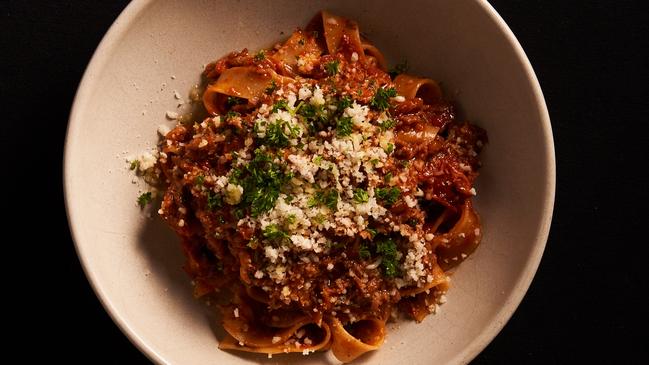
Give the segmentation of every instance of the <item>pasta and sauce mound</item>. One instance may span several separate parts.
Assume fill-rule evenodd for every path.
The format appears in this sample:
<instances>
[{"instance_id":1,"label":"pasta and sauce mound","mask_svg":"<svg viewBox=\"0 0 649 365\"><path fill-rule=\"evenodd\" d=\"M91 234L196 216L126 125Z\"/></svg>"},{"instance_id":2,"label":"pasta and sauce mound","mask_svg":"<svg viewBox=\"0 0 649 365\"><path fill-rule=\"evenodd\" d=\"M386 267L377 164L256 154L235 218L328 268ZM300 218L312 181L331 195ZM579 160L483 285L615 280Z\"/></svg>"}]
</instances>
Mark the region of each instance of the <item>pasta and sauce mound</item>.
<instances>
[{"instance_id":1,"label":"pasta and sauce mound","mask_svg":"<svg viewBox=\"0 0 649 365\"><path fill-rule=\"evenodd\" d=\"M185 269L193 280L196 297L217 296L227 336L218 343L221 349L272 354L295 352L306 354L329 349L344 363L380 347L386 334L386 322L398 311L419 322L442 303L449 284L448 271L474 252L481 239L481 224L472 204L481 148L488 141L484 129L457 119L453 104L446 100L435 80L405 74L403 66L389 73L382 53L361 35L356 22L322 11L302 30L295 31L285 42L258 52L236 51L206 66L204 73L207 83L201 99L208 116L197 121L182 120L162 138L155 165L164 193L159 214L179 236L187 259Z\"/></svg>"}]
</instances>

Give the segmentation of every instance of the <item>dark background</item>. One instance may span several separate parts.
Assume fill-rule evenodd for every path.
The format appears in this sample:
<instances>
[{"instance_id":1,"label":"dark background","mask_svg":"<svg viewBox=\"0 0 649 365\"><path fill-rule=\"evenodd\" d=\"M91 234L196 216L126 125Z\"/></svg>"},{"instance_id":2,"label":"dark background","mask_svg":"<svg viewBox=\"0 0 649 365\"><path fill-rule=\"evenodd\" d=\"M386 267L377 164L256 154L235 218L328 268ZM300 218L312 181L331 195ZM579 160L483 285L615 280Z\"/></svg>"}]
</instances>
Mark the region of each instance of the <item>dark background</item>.
<instances>
[{"instance_id":1,"label":"dark background","mask_svg":"<svg viewBox=\"0 0 649 365\"><path fill-rule=\"evenodd\" d=\"M554 218L547 247L540 268L523 302L505 328L475 360L474 364L564 364L578 362L613 363L646 363L649 354L644 327L647 323L646 286L647 202L649 147L646 131L649 121L648 68L649 13L643 1L494 0L490 1L513 30L530 58L543 89L552 121L557 157L557 189ZM17 265L5 279L5 300L20 309L21 326L11 336L16 346L29 344L29 351L21 353L27 361L42 355L54 362L136 364L148 362L111 321L94 295L78 263L65 218L61 175L63 147L68 115L76 88L97 44L127 2L123 1L0 1L0 87L3 176L2 202L9 219L1 223L6 232L17 232L17 239L8 233L2 240L4 261Z\"/></svg>"}]
</instances>

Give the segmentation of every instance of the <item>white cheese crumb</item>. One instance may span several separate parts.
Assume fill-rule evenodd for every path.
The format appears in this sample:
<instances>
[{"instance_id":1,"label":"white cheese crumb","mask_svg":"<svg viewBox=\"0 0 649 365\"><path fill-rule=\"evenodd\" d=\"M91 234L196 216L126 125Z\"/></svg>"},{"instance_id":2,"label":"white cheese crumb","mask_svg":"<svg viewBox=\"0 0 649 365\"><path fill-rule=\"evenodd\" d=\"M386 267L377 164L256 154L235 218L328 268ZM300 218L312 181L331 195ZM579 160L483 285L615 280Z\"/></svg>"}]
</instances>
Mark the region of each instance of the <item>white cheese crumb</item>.
<instances>
[{"instance_id":1,"label":"white cheese crumb","mask_svg":"<svg viewBox=\"0 0 649 365\"><path fill-rule=\"evenodd\" d=\"M474 196L477 195L476 189L475 188L471 188L469 191L470 194Z\"/></svg>"},{"instance_id":2,"label":"white cheese crumb","mask_svg":"<svg viewBox=\"0 0 649 365\"><path fill-rule=\"evenodd\" d=\"M185 226L185 222L184 219L180 219L178 222L178 226L180 227L184 227Z\"/></svg>"},{"instance_id":3,"label":"white cheese crumb","mask_svg":"<svg viewBox=\"0 0 649 365\"><path fill-rule=\"evenodd\" d=\"M314 105L324 105L325 101L323 93L319 86L316 86L316 88L313 92L313 95L310 100L310 103Z\"/></svg>"},{"instance_id":4,"label":"white cheese crumb","mask_svg":"<svg viewBox=\"0 0 649 365\"><path fill-rule=\"evenodd\" d=\"M201 141L198 146L200 148L202 148L208 145L208 141L205 139L201 139Z\"/></svg>"},{"instance_id":5,"label":"white cheese crumb","mask_svg":"<svg viewBox=\"0 0 649 365\"><path fill-rule=\"evenodd\" d=\"M357 62L359 58L358 54L357 52L353 52L351 56L351 61L353 62Z\"/></svg>"},{"instance_id":6,"label":"white cheese crumb","mask_svg":"<svg viewBox=\"0 0 649 365\"><path fill-rule=\"evenodd\" d=\"M397 96L391 99L394 100L396 102L400 103L405 101L405 97L400 95Z\"/></svg>"},{"instance_id":7,"label":"white cheese crumb","mask_svg":"<svg viewBox=\"0 0 649 365\"><path fill-rule=\"evenodd\" d=\"M277 336L273 336L272 339L272 343L275 344L279 343L281 341L281 337Z\"/></svg>"},{"instance_id":8,"label":"white cheese crumb","mask_svg":"<svg viewBox=\"0 0 649 365\"><path fill-rule=\"evenodd\" d=\"M157 132L163 137L165 137L171 129L169 126L162 124L158 126Z\"/></svg>"},{"instance_id":9,"label":"white cheese crumb","mask_svg":"<svg viewBox=\"0 0 649 365\"><path fill-rule=\"evenodd\" d=\"M262 279L264 277L264 273L262 271L258 270L257 270L254 275L254 277L258 279Z\"/></svg>"},{"instance_id":10,"label":"white cheese crumb","mask_svg":"<svg viewBox=\"0 0 649 365\"><path fill-rule=\"evenodd\" d=\"M327 270L330 271L334 268L334 265L331 263L330 262L327 266Z\"/></svg>"},{"instance_id":11,"label":"white cheese crumb","mask_svg":"<svg viewBox=\"0 0 649 365\"><path fill-rule=\"evenodd\" d=\"M235 318L239 318L239 310L238 308L234 308L233 313L235 317Z\"/></svg>"},{"instance_id":12,"label":"white cheese crumb","mask_svg":"<svg viewBox=\"0 0 649 365\"><path fill-rule=\"evenodd\" d=\"M166 117L171 120L176 120L179 116L177 112L171 111L167 111L166 113Z\"/></svg>"},{"instance_id":13,"label":"white cheese crumb","mask_svg":"<svg viewBox=\"0 0 649 365\"><path fill-rule=\"evenodd\" d=\"M239 185L229 184L228 184L225 189L224 201L230 205L234 205L238 204L241 200L242 195L243 191L243 187Z\"/></svg>"},{"instance_id":14,"label":"white cheese crumb","mask_svg":"<svg viewBox=\"0 0 649 365\"><path fill-rule=\"evenodd\" d=\"M304 100L311 97L313 94L311 90L306 86L302 86L299 90L298 93L298 99L300 100Z\"/></svg>"}]
</instances>

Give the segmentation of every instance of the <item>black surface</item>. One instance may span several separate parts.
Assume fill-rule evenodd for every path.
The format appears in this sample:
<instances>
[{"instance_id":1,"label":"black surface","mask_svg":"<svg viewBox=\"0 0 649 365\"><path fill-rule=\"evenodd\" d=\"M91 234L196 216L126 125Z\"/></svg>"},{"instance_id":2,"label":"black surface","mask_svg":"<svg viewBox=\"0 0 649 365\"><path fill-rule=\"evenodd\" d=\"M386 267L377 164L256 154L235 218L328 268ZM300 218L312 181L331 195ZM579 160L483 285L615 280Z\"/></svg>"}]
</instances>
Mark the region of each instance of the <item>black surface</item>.
<instances>
[{"instance_id":1,"label":"black surface","mask_svg":"<svg viewBox=\"0 0 649 365\"><path fill-rule=\"evenodd\" d=\"M599 1L499 0L492 3L517 36L535 68L547 100L555 138L558 177L555 213L546 251L537 274L522 304L497 338L475 359L474 364L562 364L589 361L597 363L646 363L649 354L645 341L646 308L640 294L647 291L645 247L647 243L647 170L649 160L647 131L648 115L648 13L643 1ZM5 280L9 282L5 298L19 310L33 305L37 309L20 313L21 324L12 342L29 345L28 359L41 355L68 363L147 363L146 359L124 336L105 313L88 284L75 255L64 212L61 177L62 151L69 109L80 78L98 42L127 1L76 1L58 2L0 1L0 22L1 82L3 167L3 201L11 217L2 227L18 231L21 237L3 239L5 261L17 265Z\"/></svg>"}]
</instances>

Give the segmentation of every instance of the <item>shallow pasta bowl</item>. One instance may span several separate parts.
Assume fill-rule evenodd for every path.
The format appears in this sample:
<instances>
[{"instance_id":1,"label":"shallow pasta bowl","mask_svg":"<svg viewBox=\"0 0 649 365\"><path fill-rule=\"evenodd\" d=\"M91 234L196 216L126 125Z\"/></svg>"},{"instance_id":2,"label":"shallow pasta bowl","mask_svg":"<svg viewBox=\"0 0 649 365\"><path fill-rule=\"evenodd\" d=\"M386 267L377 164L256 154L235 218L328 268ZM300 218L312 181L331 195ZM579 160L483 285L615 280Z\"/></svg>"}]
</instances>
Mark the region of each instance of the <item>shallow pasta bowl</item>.
<instances>
[{"instance_id":1,"label":"shallow pasta bowl","mask_svg":"<svg viewBox=\"0 0 649 365\"><path fill-rule=\"evenodd\" d=\"M524 296L539 263L548 234L554 198L555 174L554 152L550 124L541 90L525 54L507 26L486 1L470 0L393 3L379 0L370 7L344 1L315 1L306 6L299 1L251 2L223 1L133 1L113 25L95 53L77 93L70 119L65 152L65 191L70 226L82 265L100 300L119 327L148 356L157 363L184 364L221 363L334 363L330 354L276 356L270 360L255 354L237 354L218 350L217 344L223 333L204 304L192 298L190 282L181 269L184 259L175 235L158 220L139 210L134 200L144 187L130 172L125 158L153 148L157 140L155 129L165 122L165 112L177 108L176 92L184 100L192 86L200 81L201 66L233 50L262 48L285 38L295 27L305 25L318 10L325 9L358 21L365 36L383 51L391 64L407 59L413 73L440 80L446 93L458 102L463 117L488 130L490 142L483 155L484 166L477 183L476 207L483 220L484 240L476 252L454 272L447 303L421 323L401 322L389 325L387 341L381 349L358 359L356 363L466 363L479 353L504 325Z\"/></svg>"}]
</instances>

